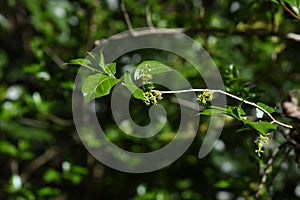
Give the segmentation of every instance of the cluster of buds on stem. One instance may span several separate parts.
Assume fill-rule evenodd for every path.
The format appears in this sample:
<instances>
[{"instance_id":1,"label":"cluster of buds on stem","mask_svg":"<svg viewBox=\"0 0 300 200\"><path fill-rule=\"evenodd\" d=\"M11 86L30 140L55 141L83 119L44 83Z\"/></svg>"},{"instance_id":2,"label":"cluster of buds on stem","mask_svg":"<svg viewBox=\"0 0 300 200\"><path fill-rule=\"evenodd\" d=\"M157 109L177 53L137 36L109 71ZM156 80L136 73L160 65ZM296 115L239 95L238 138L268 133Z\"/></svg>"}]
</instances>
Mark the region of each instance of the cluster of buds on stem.
<instances>
[{"instance_id":1,"label":"cluster of buds on stem","mask_svg":"<svg viewBox=\"0 0 300 200\"><path fill-rule=\"evenodd\" d=\"M151 81L153 77L150 73L150 68L144 68L146 69L142 69L140 73L141 73L141 79L143 84L151 83Z\"/></svg>"},{"instance_id":2,"label":"cluster of buds on stem","mask_svg":"<svg viewBox=\"0 0 300 200\"><path fill-rule=\"evenodd\" d=\"M163 98L160 92L158 91L146 91L148 92L144 92L143 95L144 97L143 102L148 106L153 105L157 105L159 100L163 99Z\"/></svg>"},{"instance_id":3,"label":"cluster of buds on stem","mask_svg":"<svg viewBox=\"0 0 300 200\"><path fill-rule=\"evenodd\" d=\"M211 102L213 99L213 93L207 89L203 91L201 95L200 93L197 97L197 99L200 103L200 104L204 106Z\"/></svg>"}]
</instances>

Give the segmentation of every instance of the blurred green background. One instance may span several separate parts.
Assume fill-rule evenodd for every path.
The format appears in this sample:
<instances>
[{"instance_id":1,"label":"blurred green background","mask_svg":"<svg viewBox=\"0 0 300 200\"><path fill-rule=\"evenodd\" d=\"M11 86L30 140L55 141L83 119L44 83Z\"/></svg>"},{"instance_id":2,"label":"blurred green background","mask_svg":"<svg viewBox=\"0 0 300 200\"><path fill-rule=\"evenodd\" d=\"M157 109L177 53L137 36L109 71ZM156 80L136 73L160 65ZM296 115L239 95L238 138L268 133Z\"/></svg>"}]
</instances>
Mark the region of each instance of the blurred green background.
<instances>
[{"instance_id":1,"label":"blurred green background","mask_svg":"<svg viewBox=\"0 0 300 200\"><path fill-rule=\"evenodd\" d=\"M255 152L256 146L253 142L258 135L252 130L238 130L244 126L229 117L220 139L212 152L202 160L197 157L209 120L205 118L200 122L198 134L189 150L178 160L166 168L146 174L132 174L116 171L100 163L89 154L79 139L72 118L72 89L78 66L62 65L71 59L83 57L94 48L96 42L126 30L131 26L124 20L127 13L133 28L152 26L166 28L183 28L185 33L197 41L207 50L222 73L227 91L251 100L279 107L277 117L281 117L280 103L285 100L289 91L300 88L300 35L300 23L287 12L275 1L229 0L123 0L1 0L0 6L0 199L55 199L59 200L72 199L146 200L213 199L225 200L234 199L254 199L262 179L260 170L267 166L267 162L274 149L284 142L283 136L278 132L274 133L271 143L260 159ZM160 103L169 107L172 113L166 126L160 135L143 142L126 136L116 127L110 113L109 95L96 101L100 108L99 115L106 116L102 122L109 138L121 147L133 151L149 151L157 149L171 141L176 131L179 114L178 106L168 96ZM261 199L300 199L300 172L296 162L294 151L284 149L273 163L261 195ZM126 70L147 59L165 61L164 52L145 50L128 53L117 60L118 72L120 76ZM168 65L177 69L197 88L205 87L200 76L183 60L175 56L168 56ZM133 101L132 117L140 124L147 124L147 108L138 101ZM247 109L250 114L254 112L252 108Z\"/></svg>"}]
</instances>

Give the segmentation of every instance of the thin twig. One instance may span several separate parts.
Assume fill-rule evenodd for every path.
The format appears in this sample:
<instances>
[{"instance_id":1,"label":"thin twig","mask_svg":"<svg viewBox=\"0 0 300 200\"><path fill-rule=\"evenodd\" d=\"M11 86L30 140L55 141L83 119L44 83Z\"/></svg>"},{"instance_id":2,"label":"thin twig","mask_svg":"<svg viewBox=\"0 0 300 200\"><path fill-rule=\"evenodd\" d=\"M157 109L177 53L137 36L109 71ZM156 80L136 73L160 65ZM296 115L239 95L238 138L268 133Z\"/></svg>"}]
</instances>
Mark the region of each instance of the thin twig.
<instances>
[{"instance_id":1,"label":"thin twig","mask_svg":"<svg viewBox=\"0 0 300 200\"><path fill-rule=\"evenodd\" d=\"M52 60L57 66L63 69L65 69L64 61L56 54L54 54L54 52L48 47L47 46L44 50L44 51Z\"/></svg>"},{"instance_id":2,"label":"thin twig","mask_svg":"<svg viewBox=\"0 0 300 200\"><path fill-rule=\"evenodd\" d=\"M273 151L272 155L270 157L267 162L267 167L263 170L262 175L262 177L260 183L259 183L257 191L255 195L255 198L259 198L260 195L263 189L263 187L266 183L267 181L267 177L268 175L271 171L273 167L274 166L272 166L275 159L279 154L282 149L287 145L287 143L283 143ZM282 163L288 156L284 156L286 157L280 162ZM291 151L289 150L288 149L287 154Z\"/></svg>"},{"instance_id":3,"label":"thin twig","mask_svg":"<svg viewBox=\"0 0 300 200\"><path fill-rule=\"evenodd\" d=\"M133 27L129 16L125 5L124 0L121 0L120 4L121 10L125 19L125 21L129 30L133 30Z\"/></svg>"},{"instance_id":4,"label":"thin twig","mask_svg":"<svg viewBox=\"0 0 300 200\"><path fill-rule=\"evenodd\" d=\"M51 148L46 151L41 155L31 162L23 172L21 175L21 178L23 183L26 182L26 181L34 171L43 165L54 157L57 153L58 152L57 147L52 147L54 148Z\"/></svg>"},{"instance_id":5,"label":"thin twig","mask_svg":"<svg viewBox=\"0 0 300 200\"><path fill-rule=\"evenodd\" d=\"M206 90L207 90L214 93L219 93L227 96L242 102L246 104L250 105L259 109L267 115L272 121L271 123L274 123L282 126L288 128L292 129L293 127L290 125L285 124L276 120L269 112L260 106L254 103L243 99L239 97L229 93L222 90L210 89L187 89L185 90L167 91L158 91L162 94L174 94L192 92L202 92Z\"/></svg>"},{"instance_id":6,"label":"thin twig","mask_svg":"<svg viewBox=\"0 0 300 200\"><path fill-rule=\"evenodd\" d=\"M46 129L49 128L50 124L48 122L34 119L24 117L20 117L18 121L22 124L38 128L42 128Z\"/></svg>"},{"instance_id":7,"label":"thin twig","mask_svg":"<svg viewBox=\"0 0 300 200\"><path fill-rule=\"evenodd\" d=\"M70 126L74 125L74 123L73 119L64 119L52 114L48 114L47 117L49 120L59 125L64 126Z\"/></svg>"},{"instance_id":8,"label":"thin twig","mask_svg":"<svg viewBox=\"0 0 300 200\"><path fill-rule=\"evenodd\" d=\"M89 20L88 23L88 28L86 44L86 52L90 51L90 47L91 49L93 42L92 44L93 40L93 33L96 27L95 26L95 18L96 8L100 5L96 5L100 2L97 1L92 2L94 3L94 4L90 12L90 16L88 20Z\"/></svg>"},{"instance_id":9,"label":"thin twig","mask_svg":"<svg viewBox=\"0 0 300 200\"><path fill-rule=\"evenodd\" d=\"M148 3L146 6L146 19L148 27L151 27L149 28L154 27L154 26L152 22L151 13L150 6Z\"/></svg>"}]
</instances>

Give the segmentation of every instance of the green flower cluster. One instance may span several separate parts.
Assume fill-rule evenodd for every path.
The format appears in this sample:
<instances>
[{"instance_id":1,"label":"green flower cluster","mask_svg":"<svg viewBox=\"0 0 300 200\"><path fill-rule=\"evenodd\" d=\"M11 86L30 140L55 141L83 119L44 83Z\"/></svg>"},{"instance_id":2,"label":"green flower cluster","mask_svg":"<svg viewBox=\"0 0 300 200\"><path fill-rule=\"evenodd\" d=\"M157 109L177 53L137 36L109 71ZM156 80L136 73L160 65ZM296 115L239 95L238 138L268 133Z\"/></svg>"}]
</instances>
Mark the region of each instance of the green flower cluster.
<instances>
[{"instance_id":1,"label":"green flower cluster","mask_svg":"<svg viewBox=\"0 0 300 200\"><path fill-rule=\"evenodd\" d=\"M200 93L197 97L197 101L201 103L200 104L204 105L204 106L211 102L213 99L213 93L211 92L207 89L203 91L201 95Z\"/></svg>"},{"instance_id":2,"label":"green flower cluster","mask_svg":"<svg viewBox=\"0 0 300 200\"><path fill-rule=\"evenodd\" d=\"M143 83L143 84L150 83L151 83L151 81L153 77L150 73L151 69L150 71L150 65L149 68L142 69L140 73L141 73L141 79Z\"/></svg>"},{"instance_id":3,"label":"green flower cluster","mask_svg":"<svg viewBox=\"0 0 300 200\"><path fill-rule=\"evenodd\" d=\"M144 92L143 95L144 97L143 102L148 106L153 105L157 105L159 100L162 100L163 98L160 92L158 91L146 91L148 92Z\"/></svg>"},{"instance_id":4,"label":"green flower cluster","mask_svg":"<svg viewBox=\"0 0 300 200\"><path fill-rule=\"evenodd\" d=\"M260 157L262 152L263 154L264 152L263 147L265 146L263 145L268 145L269 143L269 134L266 136L264 136L260 134L260 137L256 140L255 141L256 145L257 143L258 149L255 150L255 151L258 155Z\"/></svg>"}]
</instances>

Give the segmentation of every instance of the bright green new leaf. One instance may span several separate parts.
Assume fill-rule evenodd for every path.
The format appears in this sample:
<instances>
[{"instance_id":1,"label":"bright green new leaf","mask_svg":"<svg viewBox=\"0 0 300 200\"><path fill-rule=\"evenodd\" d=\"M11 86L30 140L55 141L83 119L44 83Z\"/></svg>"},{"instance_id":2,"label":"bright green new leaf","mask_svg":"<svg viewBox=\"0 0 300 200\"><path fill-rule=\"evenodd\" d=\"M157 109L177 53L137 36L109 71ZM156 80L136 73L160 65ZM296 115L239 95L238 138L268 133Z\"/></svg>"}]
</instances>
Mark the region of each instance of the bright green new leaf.
<instances>
[{"instance_id":1,"label":"bright green new leaf","mask_svg":"<svg viewBox=\"0 0 300 200\"><path fill-rule=\"evenodd\" d=\"M267 111L267 112L272 113L276 111L275 109L271 107L260 102L259 102L256 104Z\"/></svg>"},{"instance_id":2,"label":"bright green new leaf","mask_svg":"<svg viewBox=\"0 0 300 200\"><path fill-rule=\"evenodd\" d=\"M233 106L235 107L229 106L228 106L226 110L228 115L229 115L237 119L238 120L244 120L244 119L246 115L245 111L242 109L240 105L238 106Z\"/></svg>"},{"instance_id":3,"label":"bright green new leaf","mask_svg":"<svg viewBox=\"0 0 300 200\"><path fill-rule=\"evenodd\" d=\"M239 106L231 107L233 106L228 106L225 108L214 106L210 106L208 107L199 114L202 115L209 115L207 116L214 115L228 115L238 120L244 120L244 118L246 114L244 110Z\"/></svg>"},{"instance_id":4,"label":"bright green new leaf","mask_svg":"<svg viewBox=\"0 0 300 200\"><path fill-rule=\"evenodd\" d=\"M250 126L256 130L263 135L266 135L277 128L277 126L269 122L264 121L254 122L249 120L245 120L244 123L245 125L249 125Z\"/></svg>"},{"instance_id":5,"label":"bright green new leaf","mask_svg":"<svg viewBox=\"0 0 300 200\"><path fill-rule=\"evenodd\" d=\"M71 60L67 63L65 64L75 65L79 65L89 69L89 70L94 71L100 72L99 70L92 67L90 60L82 58L78 58L80 59L75 59Z\"/></svg>"},{"instance_id":6,"label":"bright green new leaf","mask_svg":"<svg viewBox=\"0 0 300 200\"><path fill-rule=\"evenodd\" d=\"M98 57L96 53L92 52L88 52L88 60L90 61L90 65L92 68L96 68L99 72L101 71L97 69L102 69L100 70L104 71L103 68L101 68L99 64L100 63L100 59L99 55Z\"/></svg>"},{"instance_id":7,"label":"bright green new leaf","mask_svg":"<svg viewBox=\"0 0 300 200\"><path fill-rule=\"evenodd\" d=\"M61 179L61 175L57 170L50 168L48 169L46 169L48 170L44 173L43 178L46 183L50 183L52 182L56 183L60 183L62 178Z\"/></svg>"},{"instance_id":8,"label":"bright green new leaf","mask_svg":"<svg viewBox=\"0 0 300 200\"><path fill-rule=\"evenodd\" d=\"M229 188L231 186L232 182L231 180L221 180L217 182L217 184L216 182L214 186L218 188L223 188L221 189Z\"/></svg>"},{"instance_id":9,"label":"bright green new leaf","mask_svg":"<svg viewBox=\"0 0 300 200\"><path fill-rule=\"evenodd\" d=\"M101 71L105 72L108 75L112 76L115 74L111 71L110 67L113 69L113 66L107 66L108 65L113 63L110 63L106 65L105 62L104 56L103 55L101 50L98 56L97 54L92 52L88 52L89 56L90 64L93 68L94 67L101 69ZM100 72L99 69L98 71Z\"/></svg>"},{"instance_id":10,"label":"bright green new leaf","mask_svg":"<svg viewBox=\"0 0 300 200\"><path fill-rule=\"evenodd\" d=\"M86 78L83 82L82 87L82 91L84 98L84 100L88 102L89 101L95 98L98 98L105 95L109 94L112 87L119 82L119 79L114 78L106 75L100 74L102 73L96 73L98 74L91 75Z\"/></svg>"},{"instance_id":11,"label":"bright green new leaf","mask_svg":"<svg viewBox=\"0 0 300 200\"><path fill-rule=\"evenodd\" d=\"M13 157L16 157L18 153L18 149L12 144L7 141L0 141L0 153L7 154Z\"/></svg>"},{"instance_id":12,"label":"bright green new leaf","mask_svg":"<svg viewBox=\"0 0 300 200\"><path fill-rule=\"evenodd\" d=\"M273 2L277 4L279 4L278 0L270 0Z\"/></svg>"},{"instance_id":13,"label":"bright green new leaf","mask_svg":"<svg viewBox=\"0 0 300 200\"><path fill-rule=\"evenodd\" d=\"M71 60L67 63L65 64L77 65L81 65L86 66L90 64L90 61L86 59L82 58L77 58L79 59L73 59Z\"/></svg>"},{"instance_id":14,"label":"bright green new leaf","mask_svg":"<svg viewBox=\"0 0 300 200\"><path fill-rule=\"evenodd\" d=\"M132 80L129 72L126 72L124 75L124 80L126 87L130 90L134 97L135 98L139 99L143 99L144 98L143 93L144 93L142 89L138 88L133 82Z\"/></svg>"},{"instance_id":15,"label":"bright green new leaf","mask_svg":"<svg viewBox=\"0 0 300 200\"><path fill-rule=\"evenodd\" d=\"M171 68L166 65L163 64L157 61L145 61L141 63L137 66L137 67L134 74L134 79L137 80L141 78L144 74L145 73L150 73L148 74L153 75L163 73L169 71L171 71Z\"/></svg>"},{"instance_id":16,"label":"bright green new leaf","mask_svg":"<svg viewBox=\"0 0 300 200\"><path fill-rule=\"evenodd\" d=\"M109 75L113 77L116 73L116 63L109 63L105 65L105 72Z\"/></svg>"},{"instance_id":17,"label":"bright green new leaf","mask_svg":"<svg viewBox=\"0 0 300 200\"><path fill-rule=\"evenodd\" d=\"M99 67L103 69L104 71L105 67L105 62L104 57L101 49L100 54L100 58Z\"/></svg>"},{"instance_id":18,"label":"bright green new leaf","mask_svg":"<svg viewBox=\"0 0 300 200\"><path fill-rule=\"evenodd\" d=\"M47 198L51 197L55 198L54 197L59 195L62 192L59 189L50 187L48 186L44 186L46 187L42 187L39 191L38 189L37 195L40 197L44 197L44 198L42 198L40 199L45 199L46 196Z\"/></svg>"}]
</instances>

